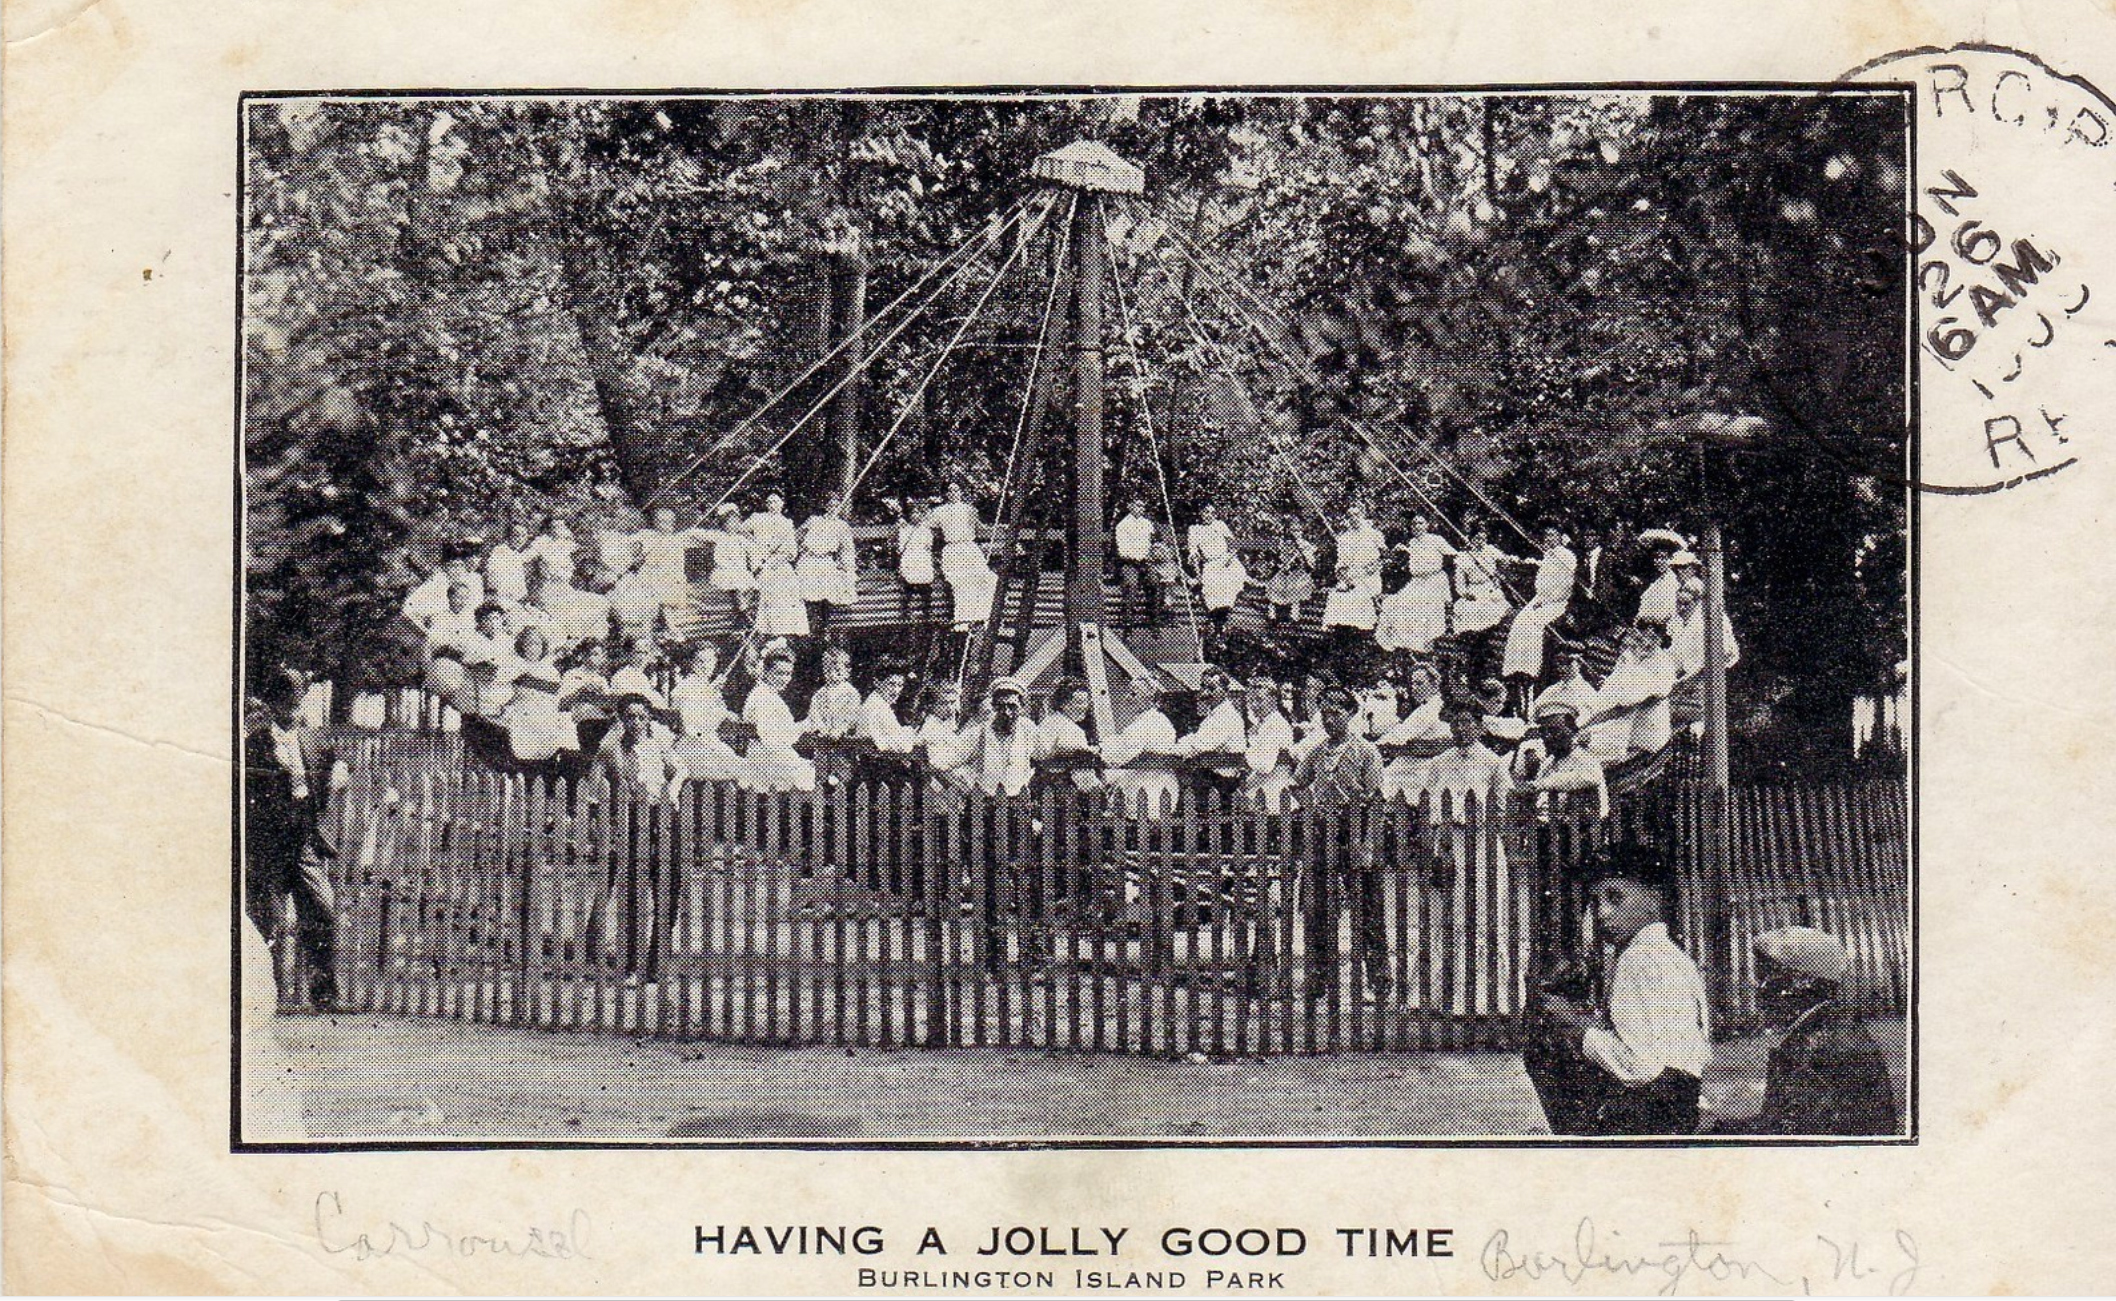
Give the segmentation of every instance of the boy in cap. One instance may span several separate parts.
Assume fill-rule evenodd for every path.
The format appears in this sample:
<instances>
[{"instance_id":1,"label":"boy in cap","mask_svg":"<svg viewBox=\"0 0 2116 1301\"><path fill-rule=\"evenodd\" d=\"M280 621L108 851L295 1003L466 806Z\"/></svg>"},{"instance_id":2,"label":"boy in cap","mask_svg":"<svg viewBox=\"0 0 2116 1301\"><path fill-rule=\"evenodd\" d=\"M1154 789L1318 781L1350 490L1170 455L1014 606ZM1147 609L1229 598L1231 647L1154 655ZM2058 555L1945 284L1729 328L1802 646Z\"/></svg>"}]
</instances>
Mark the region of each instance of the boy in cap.
<instances>
[{"instance_id":1,"label":"boy in cap","mask_svg":"<svg viewBox=\"0 0 2116 1301\"><path fill-rule=\"evenodd\" d=\"M1753 944L1760 1009L1767 1023L1783 1028L1783 1038L1770 1054L1762 1111L1751 1120L1717 1125L1714 1132L1732 1134L1823 1136L1873 1136L1899 1133L1893 1086L1881 1053L1853 1008L1839 997L1850 956L1836 936L1813 928L1792 925L1760 935Z\"/></svg>"},{"instance_id":2,"label":"boy in cap","mask_svg":"<svg viewBox=\"0 0 2116 1301\"><path fill-rule=\"evenodd\" d=\"M1334 999L1339 983L1338 942L1339 898L1350 896L1357 959L1377 997L1386 1000L1391 984L1387 968L1387 938L1378 873L1372 870L1375 852L1367 815L1382 796L1383 766L1379 750L1352 728L1358 705L1349 689L1332 683L1319 694L1324 739L1299 760L1292 789L1302 807L1325 815L1329 821L1311 825L1320 833L1306 847L1301 881L1309 962L1306 992L1310 999Z\"/></svg>"},{"instance_id":3,"label":"boy in cap","mask_svg":"<svg viewBox=\"0 0 2116 1301\"><path fill-rule=\"evenodd\" d=\"M1514 755L1513 772L1517 787L1536 796L1538 815L1547 819L1553 809L1575 794L1592 792L1598 817L1605 818L1611 813L1606 778L1601 760L1578 744L1578 713L1572 705L1561 701L1541 704L1535 716L1536 735L1520 744Z\"/></svg>"},{"instance_id":4,"label":"boy in cap","mask_svg":"<svg viewBox=\"0 0 2116 1301\"><path fill-rule=\"evenodd\" d=\"M1669 936L1665 920L1673 900L1673 874L1659 852L1634 844L1607 846L1588 865L1589 897L1597 935L1616 955L1606 977L1607 1002L1597 1005L1576 991L1544 987L1536 997L1543 1027L1523 1059L1555 1132L1597 1135L1673 1135L1694 1133L1698 1125L1702 1075L1711 1058L1708 993L1694 962Z\"/></svg>"}]
</instances>

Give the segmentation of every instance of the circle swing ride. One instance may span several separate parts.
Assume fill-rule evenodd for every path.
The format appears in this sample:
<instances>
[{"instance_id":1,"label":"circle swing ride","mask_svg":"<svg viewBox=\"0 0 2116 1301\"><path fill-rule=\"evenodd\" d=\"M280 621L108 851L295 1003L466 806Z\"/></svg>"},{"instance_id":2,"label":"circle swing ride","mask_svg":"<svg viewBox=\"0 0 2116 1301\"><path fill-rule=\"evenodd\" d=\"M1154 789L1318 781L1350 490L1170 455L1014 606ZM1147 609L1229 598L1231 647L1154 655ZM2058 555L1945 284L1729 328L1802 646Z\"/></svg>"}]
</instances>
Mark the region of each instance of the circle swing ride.
<instances>
[{"instance_id":1,"label":"circle swing ride","mask_svg":"<svg viewBox=\"0 0 2116 1301\"><path fill-rule=\"evenodd\" d=\"M1195 572L1175 512L1153 395L1175 379L1144 344L1151 333L1187 344L1192 376L1217 386L1264 446L1273 476L1328 537L1336 523L1301 472L1291 422L1257 418L1246 370L1293 392L1319 381L1286 319L1178 220L1147 199L1144 172L1095 140L1080 140L1037 158L1032 174L1043 183L939 258L881 310L847 325L840 339L670 477L641 508L651 513L675 488L793 408L790 398L818 393L728 480L699 518L715 520L739 493L761 491L760 477L798 437L826 438L818 417L854 407L860 380L916 323L970 300L932 355L904 366L915 381L884 430L859 457L856 422L840 429L845 463L830 515L843 519L955 355L980 348L972 334L1010 278L1020 277L1007 301L1032 303L1033 324L1007 458L989 526L954 484L947 505L934 509L936 573L947 593L912 608L893 570L858 570L847 529L842 557L848 579L829 616L832 632L887 634L933 680L952 679L962 700L975 702L1000 674L1030 685L1060 669L1090 683L1094 732L1105 738L1172 687L1196 687L1217 640L1201 613L1201 589L1225 577ZM1473 542L1427 488L1437 477L1544 557L1546 545L1426 439L1391 421L1339 420L1366 462L1401 489L1400 498L1468 550ZM1108 496L1112 472L1158 509L1157 529L1176 540L1163 627L1111 627ZM1698 700L1708 675L1693 664L1659 693L1606 708L1591 721L1631 740L1607 769L1611 792L1639 786L1666 770L1678 734L1703 713L1723 731L1723 701ZM749 595L691 579L689 599L662 607L667 632L676 643L741 642L721 678L768 636ZM1530 600L1500 573L1493 585L1508 611L1488 628L1442 636L1435 655L1454 677L1473 659L1491 657ZM511 759L504 731L466 715L465 748L474 762L511 771L543 770ZM1252 627L1265 621L1265 584L1236 572L1233 623ZM1296 631L1320 632L1326 589L1296 604ZM1608 673L1623 633L1605 630L1586 656ZM1393 748L1427 758L1449 743L1430 739ZM739 747L751 734L736 722L723 731ZM1214 560L1242 570L1238 549ZM1133 441L1110 438L1112 422ZM554 770L577 776L578 762Z\"/></svg>"}]
</instances>

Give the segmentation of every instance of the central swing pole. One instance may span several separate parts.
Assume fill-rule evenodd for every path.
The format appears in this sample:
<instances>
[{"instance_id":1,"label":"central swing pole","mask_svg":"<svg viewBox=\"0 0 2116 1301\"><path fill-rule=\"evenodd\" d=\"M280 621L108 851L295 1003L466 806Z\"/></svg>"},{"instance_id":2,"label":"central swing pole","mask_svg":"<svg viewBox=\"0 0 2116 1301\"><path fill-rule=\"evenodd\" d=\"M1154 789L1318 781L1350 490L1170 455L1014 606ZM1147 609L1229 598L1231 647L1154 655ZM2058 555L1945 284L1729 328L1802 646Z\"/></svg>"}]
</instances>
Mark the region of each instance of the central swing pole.
<instances>
[{"instance_id":1,"label":"central swing pole","mask_svg":"<svg viewBox=\"0 0 2116 1301\"><path fill-rule=\"evenodd\" d=\"M1072 255L1077 274L1076 403L1074 438L1072 512L1068 524L1068 559L1065 603L1066 671L1075 675L1085 671L1081 626L1084 621L1100 626L1104 620L1104 347L1103 292L1106 271L1100 194L1088 192L1076 209L1072 232Z\"/></svg>"}]
</instances>

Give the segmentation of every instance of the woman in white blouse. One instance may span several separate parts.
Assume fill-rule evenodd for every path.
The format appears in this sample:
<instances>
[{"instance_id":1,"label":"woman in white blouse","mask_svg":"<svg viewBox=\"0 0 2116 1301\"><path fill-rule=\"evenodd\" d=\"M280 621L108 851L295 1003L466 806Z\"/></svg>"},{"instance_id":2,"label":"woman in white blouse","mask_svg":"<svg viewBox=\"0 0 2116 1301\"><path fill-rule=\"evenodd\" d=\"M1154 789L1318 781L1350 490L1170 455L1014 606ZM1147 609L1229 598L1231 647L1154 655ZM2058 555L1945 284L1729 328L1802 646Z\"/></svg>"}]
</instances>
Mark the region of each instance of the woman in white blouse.
<instances>
[{"instance_id":1,"label":"woman in white blouse","mask_svg":"<svg viewBox=\"0 0 2116 1301\"><path fill-rule=\"evenodd\" d=\"M562 676L549 657L549 643L541 628L525 627L514 638L513 655L501 671L513 692L498 721L507 729L514 758L530 763L547 760L562 751L579 749L579 737L573 718L558 707Z\"/></svg>"},{"instance_id":2,"label":"woman in white blouse","mask_svg":"<svg viewBox=\"0 0 2116 1301\"><path fill-rule=\"evenodd\" d=\"M1655 753L1670 741L1670 698L1678 675L1666 632L1660 625L1639 623L1626 630L1618 659L1598 689L1598 712L1595 720L1582 731L1581 744L1606 764L1614 764L1635 753Z\"/></svg>"},{"instance_id":3,"label":"woman in white blouse","mask_svg":"<svg viewBox=\"0 0 2116 1301\"><path fill-rule=\"evenodd\" d=\"M1202 602L1217 631L1222 631L1248 580L1248 574L1235 548L1231 527L1219 517L1215 506L1207 503L1201 507L1199 520L1190 526L1186 536L1186 547L1193 571L1197 574Z\"/></svg>"},{"instance_id":4,"label":"woman in white blouse","mask_svg":"<svg viewBox=\"0 0 2116 1301\"><path fill-rule=\"evenodd\" d=\"M834 493L826 498L822 512L809 518L800 529L800 555L796 567L801 582L803 599L810 605L811 623L821 629L827 622L832 607L850 607L857 601L855 544L851 529L843 517L843 498Z\"/></svg>"},{"instance_id":5,"label":"woman in white blouse","mask_svg":"<svg viewBox=\"0 0 2116 1301\"><path fill-rule=\"evenodd\" d=\"M1515 614L1505 645L1502 669L1505 677L1533 680L1542 673L1545 655L1545 637L1550 625L1563 616L1568 608L1577 569L1577 557L1566 545L1566 533L1553 525L1543 532L1543 556L1537 563L1535 586L1528 605Z\"/></svg>"},{"instance_id":6,"label":"woman in white blouse","mask_svg":"<svg viewBox=\"0 0 2116 1301\"><path fill-rule=\"evenodd\" d=\"M983 623L989 616L998 581L977 539L980 522L975 506L969 502L960 482L948 483L945 503L933 510L928 521L942 543L939 570L949 585L953 601L952 623L959 630Z\"/></svg>"},{"instance_id":7,"label":"woman in white blouse","mask_svg":"<svg viewBox=\"0 0 2116 1301\"><path fill-rule=\"evenodd\" d=\"M729 714L717 675L717 654L709 643L701 642L690 650L683 671L670 693L670 706L675 713L680 731L675 747L677 758L693 781L737 780L743 773L743 758L722 739L718 730Z\"/></svg>"},{"instance_id":8,"label":"woman in white blouse","mask_svg":"<svg viewBox=\"0 0 2116 1301\"><path fill-rule=\"evenodd\" d=\"M1398 630L1402 648L1424 655L1449 629L1449 610L1454 595L1447 566L1459 553L1445 538L1432 531L1427 516L1417 513L1410 521L1410 535L1398 548L1406 563L1409 578L1399 593L1404 614Z\"/></svg>"},{"instance_id":9,"label":"woman in white blouse","mask_svg":"<svg viewBox=\"0 0 2116 1301\"><path fill-rule=\"evenodd\" d=\"M899 618L909 621L914 597L920 609L921 622L931 619L932 586L937 576L934 552L934 534L930 523L931 505L922 501L912 501L898 520L895 535L899 589Z\"/></svg>"},{"instance_id":10,"label":"woman in white blouse","mask_svg":"<svg viewBox=\"0 0 2116 1301\"><path fill-rule=\"evenodd\" d=\"M1252 678L1245 691L1244 713L1247 726L1245 752L1247 771L1241 792L1270 812L1283 809L1295 766L1292 755L1295 744L1295 730L1282 711L1279 687L1268 678L1260 675Z\"/></svg>"},{"instance_id":11,"label":"woman in white blouse","mask_svg":"<svg viewBox=\"0 0 2116 1301\"><path fill-rule=\"evenodd\" d=\"M744 704L743 718L756 732L745 754L743 785L748 789L767 792L815 789L816 781L815 767L794 748L802 732L782 695L793 677L793 656L789 651L775 650L766 654L759 681L753 686Z\"/></svg>"},{"instance_id":12,"label":"woman in white blouse","mask_svg":"<svg viewBox=\"0 0 2116 1301\"><path fill-rule=\"evenodd\" d=\"M784 513L784 498L778 492L767 494L762 509L752 514L746 523L751 545L753 568L760 572L775 557L782 557L789 566L793 565L798 556L798 541L795 526Z\"/></svg>"},{"instance_id":13,"label":"woman in white blouse","mask_svg":"<svg viewBox=\"0 0 2116 1301\"><path fill-rule=\"evenodd\" d=\"M1344 529L1336 537L1336 581L1326 602L1323 625L1371 631L1376 626L1378 601L1381 594L1381 563L1385 545L1383 534L1368 521L1363 509L1355 506L1348 510Z\"/></svg>"},{"instance_id":14,"label":"woman in white blouse","mask_svg":"<svg viewBox=\"0 0 2116 1301\"><path fill-rule=\"evenodd\" d=\"M755 631L762 637L806 637L811 630L801 580L789 554L775 547L762 553L757 581L757 605L755 615Z\"/></svg>"},{"instance_id":15,"label":"woman in white blouse","mask_svg":"<svg viewBox=\"0 0 2116 1301\"><path fill-rule=\"evenodd\" d=\"M1500 623L1511 609L1499 579L1509 558L1491 543L1486 526L1478 524L1472 526L1467 547L1457 553L1454 564L1456 598L1453 609L1454 628L1459 635L1486 631Z\"/></svg>"},{"instance_id":16,"label":"woman in white blouse","mask_svg":"<svg viewBox=\"0 0 2116 1301\"><path fill-rule=\"evenodd\" d=\"M678 529L676 512L671 507L661 506L652 510L649 527L634 536L641 555L640 568L642 581L653 594L658 608L685 603L689 598L687 562L689 549L697 539L694 531Z\"/></svg>"}]
</instances>

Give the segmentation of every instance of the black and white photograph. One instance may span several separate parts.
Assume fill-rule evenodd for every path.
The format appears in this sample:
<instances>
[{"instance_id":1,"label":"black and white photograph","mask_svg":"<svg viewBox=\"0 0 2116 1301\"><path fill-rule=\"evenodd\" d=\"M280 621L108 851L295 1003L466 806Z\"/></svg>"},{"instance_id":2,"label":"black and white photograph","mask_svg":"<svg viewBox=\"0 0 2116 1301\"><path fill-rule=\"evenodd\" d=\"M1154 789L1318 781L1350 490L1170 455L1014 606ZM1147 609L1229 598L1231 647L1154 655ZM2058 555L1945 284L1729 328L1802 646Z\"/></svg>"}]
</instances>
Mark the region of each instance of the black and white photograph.
<instances>
[{"instance_id":1,"label":"black and white photograph","mask_svg":"<svg viewBox=\"0 0 2116 1301\"><path fill-rule=\"evenodd\" d=\"M451 1146L1098 1147L1422 1144L1912 1144L1917 1136L1915 833L1917 366L1957 340L1918 321L1912 97L1897 84L1636 84L1428 89L1035 88L603 93L254 92L240 101L236 390L232 1144L243 1151ZM1987 325L2053 265L2025 238L1963 268Z\"/></svg>"}]
</instances>

